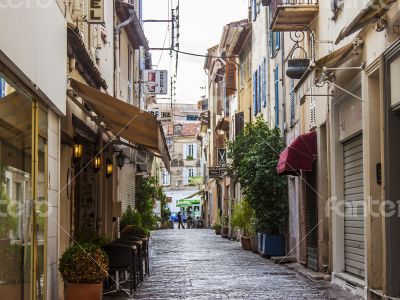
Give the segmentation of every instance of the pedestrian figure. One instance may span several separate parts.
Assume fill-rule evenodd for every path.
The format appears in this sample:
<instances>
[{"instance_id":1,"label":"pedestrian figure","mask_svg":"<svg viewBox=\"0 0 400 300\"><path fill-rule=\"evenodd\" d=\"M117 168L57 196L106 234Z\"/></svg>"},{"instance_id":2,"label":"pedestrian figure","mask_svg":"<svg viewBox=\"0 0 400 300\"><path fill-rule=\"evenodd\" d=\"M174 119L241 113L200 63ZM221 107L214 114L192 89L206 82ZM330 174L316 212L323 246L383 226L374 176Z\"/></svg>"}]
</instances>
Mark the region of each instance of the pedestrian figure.
<instances>
[{"instance_id":1,"label":"pedestrian figure","mask_svg":"<svg viewBox=\"0 0 400 300\"><path fill-rule=\"evenodd\" d=\"M183 230L185 228L183 223L182 222L182 217L181 212L178 212L177 216L178 218L178 229L180 229L181 225Z\"/></svg>"}]
</instances>

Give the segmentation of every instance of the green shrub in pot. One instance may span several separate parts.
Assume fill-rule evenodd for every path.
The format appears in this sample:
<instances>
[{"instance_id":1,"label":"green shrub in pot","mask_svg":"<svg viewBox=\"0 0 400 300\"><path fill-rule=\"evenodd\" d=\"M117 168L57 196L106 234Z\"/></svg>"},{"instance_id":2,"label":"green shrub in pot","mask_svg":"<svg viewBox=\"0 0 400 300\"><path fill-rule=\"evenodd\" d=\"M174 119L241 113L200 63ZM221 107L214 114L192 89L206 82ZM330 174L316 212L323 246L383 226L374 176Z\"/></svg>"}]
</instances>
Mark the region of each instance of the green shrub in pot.
<instances>
[{"instance_id":1,"label":"green shrub in pot","mask_svg":"<svg viewBox=\"0 0 400 300\"><path fill-rule=\"evenodd\" d=\"M106 253L98 246L88 243L81 244L83 245L77 244L72 246L65 251L60 260L59 265L59 270L66 284L66 300L83 299L87 300L96 299L101 299L102 291L102 284L108 273L108 259Z\"/></svg>"},{"instance_id":2,"label":"green shrub in pot","mask_svg":"<svg viewBox=\"0 0 400 300\"><path fill-rule=\"evenodd\" d=\"M139 235L149 237L150 235L150 231L142 226L128 225L121 231L121 236L128 236Z\"/></svg>"}]
</instances>

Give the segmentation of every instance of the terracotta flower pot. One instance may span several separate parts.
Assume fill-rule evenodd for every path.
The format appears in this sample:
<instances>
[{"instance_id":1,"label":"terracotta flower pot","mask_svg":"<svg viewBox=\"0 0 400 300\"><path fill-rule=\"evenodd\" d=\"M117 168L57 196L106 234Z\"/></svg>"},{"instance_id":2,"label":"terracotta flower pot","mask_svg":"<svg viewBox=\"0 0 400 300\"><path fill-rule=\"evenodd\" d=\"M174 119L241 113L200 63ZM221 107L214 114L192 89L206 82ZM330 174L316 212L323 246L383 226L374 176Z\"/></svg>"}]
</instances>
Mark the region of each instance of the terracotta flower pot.
<instances>
[{"instance_id":1,"label":"terracotta flower pot","mask_svg":"<svg viewBox=\"0 0 400 300\"><path fill-rule=\"evenodd\" d=\"M66 296L66 300L74 300L78 299L93 300L101 300L102 298L102 290L103 286L100 282L100 284L89 284L71 283L67 283L66 288L65 294Z\"/></svg>"},{"instance_id":2,"label":"terracotta flower pot","mask_svg":"<svg viewBox=\"0 0 400 300\"><path fill-rule=\"evenodd\" d=\"M1 284L0 287L0 295L6 296L8 300L9 299L12 300L16 299L15 300L21 299L22 295L22 284ZM25 291L29 291L29 285L27 284L24 285Z\"/></svg>"},{"instance_id":3,"label":"terracotta flower pot","mask_svg":"<svg viewBox=\"0 0 400 300\"><path fill-rule=\"evenodd\" d=\"M241 244L243 249L247 251L251 251L252 250L251 243L251 239L250 237L246 237L242 236L241 239Z\"/></svg>"}]
</instances>

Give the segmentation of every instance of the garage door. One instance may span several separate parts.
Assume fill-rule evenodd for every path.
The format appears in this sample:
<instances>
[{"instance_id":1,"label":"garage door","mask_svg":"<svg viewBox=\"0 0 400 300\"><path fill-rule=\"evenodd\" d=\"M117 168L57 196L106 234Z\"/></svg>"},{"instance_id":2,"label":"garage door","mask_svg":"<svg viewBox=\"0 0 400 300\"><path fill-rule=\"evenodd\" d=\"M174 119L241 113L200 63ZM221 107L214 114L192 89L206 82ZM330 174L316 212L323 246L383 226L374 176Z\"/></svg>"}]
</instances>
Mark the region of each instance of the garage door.
<instances>
[{"instance_id":1,"label":"garage door","mask_svg":"<svg viewBox=\"0 0 400 300\"><path fill-rule=\"evenodd\" d=\"M316 167L314 162L313 170L315 170L311 172L307 172L306 177L307 181L306 190L306 222L307 242L307 267L314 271L318 271L318 213L317 199L316 186Z\"/></svg>"},{"instance_id":2,"label":"garage door","mask_svg":"<svg viewBox=\"0 0 400 300\"><path fill-rule=\"evenodd\" d=\"M363 181L363 161L362 136L357 137L343 144L344 152L344 209L345 213L344 218L344 247L345 271L353 275L363 278L365 277L365 247L364 224L364 204Z\"/></svg>"}]
</instances>

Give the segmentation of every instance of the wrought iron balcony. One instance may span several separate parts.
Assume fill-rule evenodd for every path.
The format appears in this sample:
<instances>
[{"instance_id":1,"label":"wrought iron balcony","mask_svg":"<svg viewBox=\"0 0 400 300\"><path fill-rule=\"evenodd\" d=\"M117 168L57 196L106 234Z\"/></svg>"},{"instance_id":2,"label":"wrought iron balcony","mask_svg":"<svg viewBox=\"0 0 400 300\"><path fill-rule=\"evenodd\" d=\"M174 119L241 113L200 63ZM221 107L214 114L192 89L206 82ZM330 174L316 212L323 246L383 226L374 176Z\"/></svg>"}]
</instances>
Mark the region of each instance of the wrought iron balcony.
<instances>
[{"instance_id":1,"label":"wrought iron balcony","mask_svg":"<svg viewBox=\"0 0 400 300\"><path fill-rule=\"evenodd\" d=\"M270 27L272 31L293 31L302 30L308 26L314 19L317 15L319 11L319 0L270 0L270 7L272 18Z\"/></svg>"}]
</instances>

